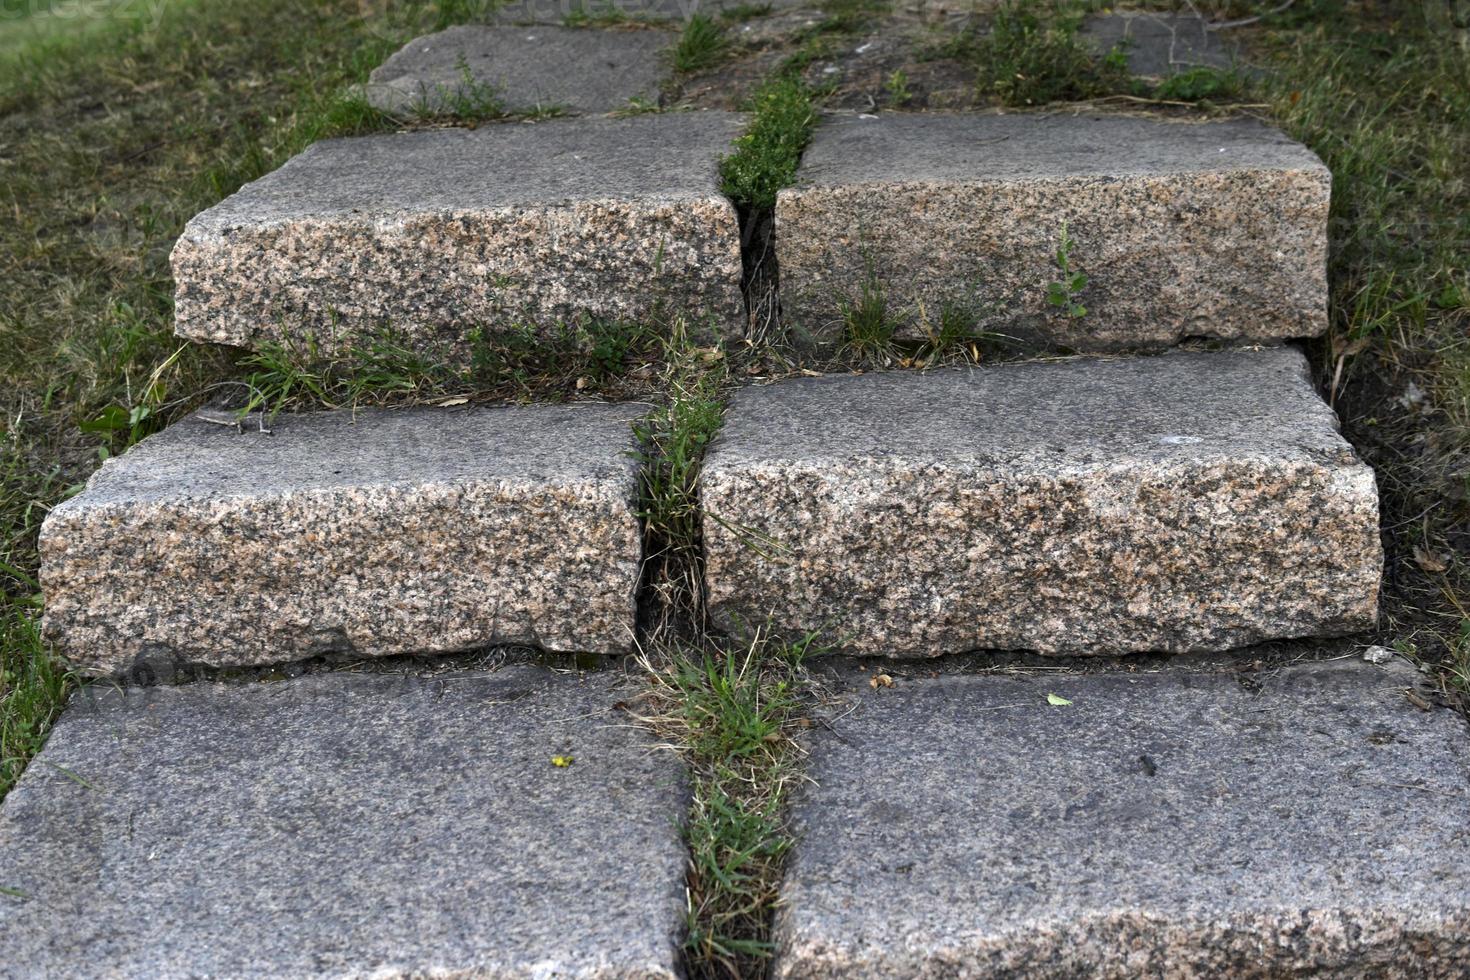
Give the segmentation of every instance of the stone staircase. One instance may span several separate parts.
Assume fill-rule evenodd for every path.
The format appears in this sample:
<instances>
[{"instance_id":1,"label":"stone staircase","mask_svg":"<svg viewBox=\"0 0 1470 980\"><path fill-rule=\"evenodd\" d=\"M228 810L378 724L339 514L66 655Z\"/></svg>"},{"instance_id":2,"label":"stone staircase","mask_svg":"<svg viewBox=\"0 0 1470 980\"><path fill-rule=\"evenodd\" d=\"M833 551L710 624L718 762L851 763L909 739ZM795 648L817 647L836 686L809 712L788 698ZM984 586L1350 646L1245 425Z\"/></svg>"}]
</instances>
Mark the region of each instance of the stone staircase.
<instances>
[{"instance_id":1,"label":"stone staircase","mask_svg":"<svg viewBox=\"0 0 1470 980\"><path fill-rule=\"evenodd\" d=\"M1094 354L940 370L828 374L736 389L699 485L709 617L718 630L767 621L777 634L818 634L839 656L828 661L773 948L775 976L1470 976L1470 736L1459 717L1426 707L1411 667L1365 663L1347 637L1374 626L1381 564L1376 488L1288 341L1324 332L1328 171L1304 148L1256 122L1182 123L1119 117L891 114L824 119L774 214L782 306L792 338L831 345L845 311L865 295L915 339L945 316ZM680 764L624 713L641 681L619 658L592 672L460 660L301 674L306 658L471 653L509 645L613 656L635 649L644 559L635 425L651 405L587 403L330 412L243 421L203 411L110 461L46 522L42 538L47 637L79 669L135 683L83 688L0 811L0 976L683 976L685 856L678 828L690 795ZM746 120L712 110L510 123L327 141L191 221L174 252L180 336L247 347L302 338L339 350L391 326L405 345L466 359L479 331L579 317L641 319L677 309L708 343L746 337L740 215L720 191L718 164ZM498 64L512 37L498 26L421 39L385 65L368 90L398 109L454 84L445 64ZM601 101L564 100L574 112L597 113L650 85L624 37L591 72ZM1083 317L1046 301L1064 238L1090 278ZM193 670L272 666L282 674L150 687ZM1033 651L1025 671L951 656L978 650ZM1161 350L1200 337L1239 345ZM1130 661L1046 657L1166 653ZM530 3L508 23L542 21Z\"/></svg>"}]
</instances>

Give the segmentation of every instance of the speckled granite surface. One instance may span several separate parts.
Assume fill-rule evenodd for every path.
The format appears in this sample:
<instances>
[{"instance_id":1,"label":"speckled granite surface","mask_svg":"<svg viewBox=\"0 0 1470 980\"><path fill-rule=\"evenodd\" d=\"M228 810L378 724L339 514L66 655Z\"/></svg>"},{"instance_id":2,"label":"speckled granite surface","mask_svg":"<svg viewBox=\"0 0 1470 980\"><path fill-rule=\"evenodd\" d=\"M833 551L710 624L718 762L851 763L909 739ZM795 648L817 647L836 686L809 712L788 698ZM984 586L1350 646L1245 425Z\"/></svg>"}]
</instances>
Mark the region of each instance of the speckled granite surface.
<instances>
[{"instance_id":1,"label":"speckled granite surface","mask_svg":"<svg viewBox=\"0 0 1470 980\"><path fill-rule=\"evenodd\" d=\"M111 690L100 685L76 694L47 744L0 809L0 887L0 976L21 978L136 977L478 977L673 978L683 924L685 851L678 825L687 805L681 769L673 753L660 752L612 705L637 687L612 673L571 676L528 666L488 674L449 673L430 676L327 674L272 684ZM551 765L553 754L574 757L567 769Z\"/></svg>"},{"instance_id":2,"label":"speckled granite surface","mask_svg":"<svg viewBox=\"0 0 1470 980\"><path fill-rule=\"evenodd\" d=\"M626 107L632 98L657 101L661 84L672 72L664 52L677 38L673 32L653 30L605 30L541 26L527 28L462 25L412 40L372 73L363 93L372 105L391 113L453 109L457 98L488 93L508 112L557 107L576 112L605 113Z\"/></svg>"},{"instance_id":3,"label":"speckled granite surface","mask_svg":"<svg viewBox=\"0 0 1470 980\"><path fill-rule=\"evenodd\" d=\"M1166 346L1189 336L1266 339L1319 335L1326 328L1326 252L1330 173L1311 151L1253 120L1185 124L1118 116L887 114L826 120L816 131L793 188L781 191L775 213L784 316L798 338L840 339L842 305L857 299L865 280L876 284L905 336L936 330L947 305L972 324L1012 336L1093 350ZM1078 298L1089 313L1073 320L1048 303L1047 283L1062 279L1055 260L1064 222L1075 244L1070 262L1090 279Z\"/></svg>"},{"instance_id":4,"label":"speckled granite surface","mask_svg":"<svg viewBox=\"0 0 1470 980\"><path fill-rule=\"evenodd\" d=\"M1336 418L1312 390L1300 352L1278 349L1005 365L991 368L808 378L737 391L703 468L702 489L710 609L720 627L770 620L779 631L819 630L841 649L865 655L918 658L985 647L1079 654L1226 649L1270 638L1341 634L1373 626L1382 561L1374 476L1336 431Z\"/></svg>"},{"instance_id":5,"label":"speckled granite surface","mask_svg":"<svg viewBox=\"0 0 1470 980\"><path fill-rule=\"evenodd\" d=\"M580 317L623 320L647 318L660 303L667 312L689 311L700 328L739 335L744 323L739 230L735 209L719 192L718 161L744 126L739 114L710 112L654 114L621 119L585 118L426 131L324 141L190 221L173 250L178 335L246 347L268 340L315 335L324 350L338 349L389 324L410 345L419 337L433 350L465 341L474 328L493 330Z\"/></svg>"},{"instance_id":6,"label":"speckled granite surface","mask_svg":"<svg viewBox=\"0 0 1470 980\"><path fill-rule=\"evenodd\" d=\"M1416 679L1359 662L1294 666L1271 675L1165 673L915 678L874 690L862 672L835 683L829 725L812 727L809 783L793 805L798 841L789 863L776 930L779 978L918 977L1136 978L1243 977L1459 978L1470 974L1470 733L1451 710L1420 711L1402 694ZM1049 705L1048 692L1071 700L1071 705Z\"/></svg>"},{"instance_id":7,"label":"speckled granite surface","mask_svg":"<svg viewBox=\"0 0 1470 980\"><path fill-rule=\"evenodd\" d=\"M631 649L642 542L636 517L637 473L630 422L645 410L639 405L582 405L513 408L417 409L279 417L270 435L187 419L103 465L82 494L53 509L41 532L42 585L47 598L45 632L71 663L95 671L123 671L152 664L252 665L336 652L362 656L467 650L499 643L527 643L551 649L617 653Z\"/></svg>"}]
</instances>

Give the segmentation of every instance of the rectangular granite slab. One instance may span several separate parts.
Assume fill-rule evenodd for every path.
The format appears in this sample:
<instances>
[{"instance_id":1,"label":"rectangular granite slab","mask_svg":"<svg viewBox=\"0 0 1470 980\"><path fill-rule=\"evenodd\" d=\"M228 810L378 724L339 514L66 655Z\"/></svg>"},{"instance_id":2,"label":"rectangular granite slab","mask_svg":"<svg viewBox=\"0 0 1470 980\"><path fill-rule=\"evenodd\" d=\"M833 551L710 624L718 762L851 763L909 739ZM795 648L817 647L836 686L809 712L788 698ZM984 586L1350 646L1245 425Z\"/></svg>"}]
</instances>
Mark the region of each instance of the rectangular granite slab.
<instances>
[{"instance_id":1,"label":"rectangular granite slab","mask_svg":"<svg viewBox=\"0 0 1470 980\"><path fill-rule=\"evenodd\" d=\"M485 125L473 130L445 129L324 141L190 221L173 250L177 334L188 339L247 347L310 337L325 351L341 350L391 330L399 343L437 355L468 358L474 335L575 321L634 321L685 313L694 329L738 336L744 327L740 233L735 209L719 190L718 161L744 126L737 113L694 112Z\"/></svg>"},{"instance_id":2,"label":"rectangular granite slab","mask_svg":"<svg viewBox=\"0 0 1470 980\"><path fill-rule=\"evenodd\" d=\"M100 684L77 693L43 749L0 808L0 975L31 978L340 977L676 978L684 917L684 848L678 826L688 802L676 756L660 751L613 706L637 687L613 672L577 676L533 667L510 667L493 673L452 672L422 677L381 674L322 674L285 682L116 690Z\"/></svg>"},{"instance_id":3,"label":"rectangular granite slab","mask_svg":"<svg viewBox=\"0 0 1470 980\"><path fill-rule=\"evenodd\" d=\"M575 112L604 113L626 108L634 98L657 104L661 85L672 73L665 51L677 38L672 32L656 30L611 30L540 26L531 28L460 25L411 41L371 73L363 94L373 106L390 113L452 113L467 100L487 99L506 112L525 112L558 108Z\"/></svg>"},{"instance_id":4,"label":"rectangular granite slab","mask_svg":"<svg viewBox=\"0 0 1470 980\"><path fill-rule=\"evenodd\" d=\"M638 476L631 423L645 411L638 405L578 404L508 408L370 410L278 417L270 434L188 418L103 465L82 494L53 509L41 531L41 582L46 598L45 633L70 663L94 672L163 671L177 664L249 665L329 654L359 656L458 651L514 642L558 650L622 653L631 650L642 543L636 513Z\"/></svg>"},{"instance_id":5,"label":"rectangular granite slab","mask_svg":"<svg viewBox=\"0 0 1470 980\"><path fill-rule=\"evenodd\" d=\"M1342 634L1374 625L1382 560L1374 475L1338 433L1335 415L1313 392L1304 357L1292 348L1014 364L983 368L806 378L737 391L704 465L701 486L709 609L717 627L766 622L791 635L815 631L838 649L868 655L923 658L984 647L1079 654L1226 649L1267 639Z\"/></svg>"},{"instance_id":6,"label":"rectangular granite slab","mask_svg":"<svg viewBox=\"0 0 1470 980\"><path fill-rule=\"evenodd\" d=\"M1330 173L1314 153L1252 119L1188 124L1122 116L887 113L827 120L816 131L793 186L780 192L775 210L784 318L797 337L834 342L843 337L843 312L867 292L882 295L887 316L907 338L937 333L943 319L1031 341L1089 350L1168 346L1192 336L1265 340L1321 335L1327 324L1326 258ZM1065 279L1056 259L1064 229L1073 241L1068 266L1088 279L1075 299L1087 312L1077 319L1049 302L1049 284Z\"/></svg>"},{"instance_id":7,"label":"rectangular granite slab","mask_svg":"<svg viewBox=\"0 0 1470 980\"><path fill-rule=\"evenodd\" d=\"M1163 671L1136 674L896 677L892 687L869 687L870 672L848 671L829 684L829 724L812 727L809 776L792 812L797 836L777 914L775 976L783 979L1021 977L1041 979L1369 977L1397 980L1470 977L1470 730L1451 709L1421 710L1403 694L1417 682L1413 669L1392 672L1358 662L1299 665L1263 673Z\"/></svg>"}]
</instances>

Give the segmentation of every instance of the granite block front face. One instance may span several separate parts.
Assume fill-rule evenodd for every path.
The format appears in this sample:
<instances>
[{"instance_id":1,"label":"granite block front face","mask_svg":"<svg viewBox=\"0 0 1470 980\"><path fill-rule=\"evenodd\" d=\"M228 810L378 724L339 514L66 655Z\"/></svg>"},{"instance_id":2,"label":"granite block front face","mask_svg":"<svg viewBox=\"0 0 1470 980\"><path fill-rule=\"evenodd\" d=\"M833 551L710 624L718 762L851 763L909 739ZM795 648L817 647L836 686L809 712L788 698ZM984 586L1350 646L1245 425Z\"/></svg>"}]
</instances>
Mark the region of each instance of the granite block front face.
<instances>
[{"instance_id":1,"label":"granite block front face","mask_svg":"<svg viewBox=\"0 0 1470 980\"><path fill-rule=\"evenodd\" d=\"M808 784L792 810L798 841L788 865L776 927L778 978L971 977L1077 978L1298 977L1460 978L1470 974L1470 740L1463 720L1449 710L1421 711L1403 696L1415 679L1360 663L1302 665L1267 674L1165 672L1134 674L898 678L892 688L871 689L865 673L835 681L831 728L813 727ZM1073 702L1052 706L1049 692Z\"/></svg>"},{"instance_id":2,"label":"granite block front face","mask_svg":"<svg viewBox=\"0 0 1470 980\"><path fill-rule=\"evenodd\" d=\"M34 978L331 977L674 978L683 924L685 851L678 826L687 804L681 768L673 753L659 752L613 706L630 685L611 672L576 677L528 666L487 674L450 673L420 678L382 674L323 674L281 683L111 690L100 684L76 694L44 748L0 809L0 975ZM571 756L573 764L558 769L552 756Z\"/></svg>"},{"instance_id":3,"label":"granite block front face","mask_svg":"<svg viewBox=\"0 0 1470 980\"><path fill-rule=\"evenodd\" d=\"M901 336L935 334L944 320L1025 340L1089 350L1168 346L1187 336L1263 340L1320 335L1327 325L1326 257L1330 172L1309 150L1255 121L1177 123L1118 116L892 114L828 121L818 128L792 188L780 192L775 213L784 317L795 336L825 343L843 338L843 308L857 302L865 288L880 295ZM1056 258L1065 228L1073 242L1068 265L1088 278L1076 299L1087 313L1077 318L1049 301L1049 284L1065 279Z\"/></svg>"},{"instance_id":4,"label":"granite block front face","mask_svg":"<svg viewBox=\"0 0 1470 980\"><path fill-rule=\"evenodd\" d=\"M1024 363L987 368L807 378L737 392L701 475L710 613L722 629L770 621L775 630L798 634L815 630L840 651L909 659L986 648L1076 654L1227 649L1268 639L1343 634L1374 625L1382 559L1374 476L1337 432L1335 415L1314 393L1300 352L1278 350L1174 353L1148 358Z\"/></svg>"},{"instance_id":5,"label":"granite block front face","mask_svg":"<svg viewBox=\"0 0 1470 980\"><path fill-rule=\"evenodd\" d=\"M579 112L604 113L626 107L633 98L657 102L661 84L671 73L663 52L675 39L673 32L653 30L600 30L545 26L528 28L463 25L413 40L373 71L364 92L370 103L389 113L450 112L467 98L488 97L506 111L519 112L557 107Z\"/></svg>"},{"instance_id":6,"label":"granite block front face","mask_svg":"<svg viewBox=\"0 0 1470 980\"><path fill-rule=\"evenodd\" d=\"M120 672L151 664L254 665L331 653L358 656L462 651L511 642L561 650L621 653L631 649L641 545L636 509L638 481L631 424L640 407L584 404L517 408L373 410L277 418L272 435L187 419L103 465L82 494L55 508L41 530L42 584L46 597L45 632L71 663L95 672Z\"/></svg>"},{"instance_id":7,"label":"granite block front face","mask_svg":"<svg viewBox=\"0 0 1470 980\"><path fill-rule=\"evenodd\" d=\"M438 353L467 349L473 334L574 320L639 321L659 311L688 313L695 328L738 335L743 328L740 236L735 208L719 191L718 160L744 125L736 113L659 113L622 119L587 118L428 131L324 141L190 221L173 251L177 333L189 339L246 346L311 336L328 352L391 329L401 343Z\"/></svg>"}]
</instances>

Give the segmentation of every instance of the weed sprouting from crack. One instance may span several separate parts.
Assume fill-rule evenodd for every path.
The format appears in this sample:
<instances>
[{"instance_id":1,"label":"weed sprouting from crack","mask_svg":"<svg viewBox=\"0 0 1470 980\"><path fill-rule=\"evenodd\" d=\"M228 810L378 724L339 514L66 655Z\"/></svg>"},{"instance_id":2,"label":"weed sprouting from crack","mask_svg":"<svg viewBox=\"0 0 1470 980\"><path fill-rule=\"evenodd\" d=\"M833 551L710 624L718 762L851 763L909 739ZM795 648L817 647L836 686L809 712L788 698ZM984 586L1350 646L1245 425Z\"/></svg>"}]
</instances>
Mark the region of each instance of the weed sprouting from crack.
<instances>
[{"instance_id":1,"label":"weed sprouting from crack","mask_svg":"<svg viewBox=\"0 0 1470 980\"><path fill-rule=\"evenodd\" d=\"M802 663L816 650L811 636L792 642L780 641L761 628L736 643L663 641L647 644L640 658L651 684L634 713L642 724L682 756L689 773L693 795L685 834L689 846L686 967L691 978L760 976L773 949L767 937L778 897L783 862L794 841L785 816L787 798L799 778L803 752L797 736L807 723L804 708L810 687Z\"/></svg>"},{"instance_id":2,"label":"weed sprouting from crack","mask_svg":"<svg viewBox=\"0 0 1470 980\"><path fill-rule=\"evenodd\" d=\"M721 26L708 15L696 13L686 23L679 40L672 50L671 59L674 69L681 74L690 74L708 69L719 63L730 49L730 42Z\"/></svg>"}]
</instances>

